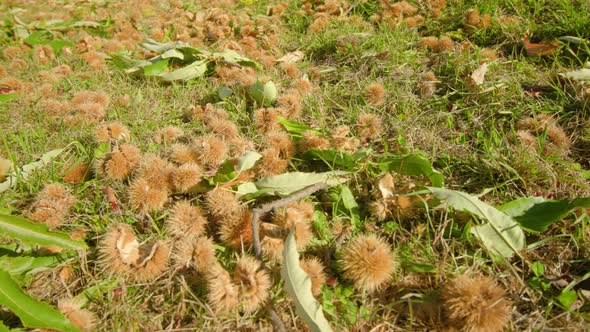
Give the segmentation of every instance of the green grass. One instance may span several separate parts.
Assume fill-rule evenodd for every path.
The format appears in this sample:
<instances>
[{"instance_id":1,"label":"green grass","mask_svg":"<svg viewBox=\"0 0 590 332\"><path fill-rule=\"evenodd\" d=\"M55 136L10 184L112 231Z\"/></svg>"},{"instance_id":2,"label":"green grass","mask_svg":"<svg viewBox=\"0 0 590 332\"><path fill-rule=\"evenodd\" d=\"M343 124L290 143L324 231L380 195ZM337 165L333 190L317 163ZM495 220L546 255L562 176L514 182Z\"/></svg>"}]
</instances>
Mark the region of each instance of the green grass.
<instances>
[{"instance_id":1,"label":"green grass","mask_svg":"<svg viewBox=\"0 0 590 332\"><path fill-rule=\"evenodd\" d=\"M324 30L314 33L308 29L314 18L301 12L302 1L291 2L283 16L270 23L257 38L262 46L276 30L277 43L265 51L276 58L299 49L306 55L297 65L303 76L318 68L322 78L311 95L301 99L303 111L299 120L327 132L340 125L354 126L360 114L371 112L383 118L383 131L379 139L369 143L376 157L384 152L403 153L424 152L445 177L445 187L474 194L485 193L482 200L495 205L515 198L534 195L561 199L590 196L587 125L590 100L572 89L571 84L559 79L557 74L583 66L590 58L590 3L586 1L553 0L537 1L518 0L470 1L450 0L438 20L428 16L428 1L411 1L426 18L424 24L413 28L402 23L396 27L370 21L370 16L382 12L377 1L358 1L348 15L361 23L335 15ZM326 194L315 194L316 209L325 211L335 238L318 240L305 254L331 258L327 271L333 280L318 298L335 330L422 329L420 315L406 312L413 298L436 298L439 290L453 276L469 271L492 276L505 287L516 312L510 330L583 327L588 318L587 285L575 286L583 305L568 312L556 299L567 282L584 276L589 267L590 237L587 211L572 214L542 234L528 235L528 243L541 243L526 253L524 261L514 258L510 264L496 263L469 232L472 221L433 206L413 217L377 221L367 208L380 175L367 163L349 184L359 204L362 227L356 230L349 220L332 218L331 203ZM0 195L0 208L9 208L26 215L36 195L47 183L62 182L62 167L73 160L90 159L97 145L92 135L98 123L74 125L45 113L39 88L44 82L53 85L59 100L67 100L81 90L100 91L111 97L104 121L119 120L131 130L131 142L145 152L166 153L168 146L154 142L155 132L165 126L178 126L190 137L208 132L200 121L186 119L189 107L217 100L216 91L223 83L214 75L184 83L165 84L154 78L130 77L110 63L100 70L91 69L74 47L71 54L63 52L45 65L33 62L33 50L25 50L21 57L30 68L6 73L32 85L15 100L0 103L0 156L21 166L35 160L45 152L79 142L69 153ZM89 308L100 316L99 330L178 329L265 329L271 326L265 311L217 317L207 303L204 277L195 273L169 273L151 283L135 284L117 278L117 286L90 303ZM134 224L141 239L168 238L163 226L169 214L167 209L147 217L130 210L127 194L128 181L114 181L93 176L82 184L67 185L78 200L71 212L65 230L84 225L88 229L87 242L91 248L86 259L76 263L77 278L65 294L62 288L41 292L43 301L56 304L58 298L76 294L105 278L97 266L95 246L111 222ZM114 39L121 23L132 20L135 28L147 39L157 23L167 27L164 42L177 40L175 34L186 29L196 36L202 31L171 4L155 2L138 9L126 4L111 7L102 1L92 1L63 10L65 18L101 22L99 29L73 28L52 32L54 38L78 42L84 30L90 36ZM363 294L343 278L334 259L340 246L357 233L376 232L388 240L401 262L390 285L376 295ZM553 116L571 139L570 151L560 156L520 148L517 136L519 121L544 114ZM0 49L24 44L14 33L15 14L26 23L40 17L45 22L62 14L49 4L0 3ZM238 91L215 106L227 111L242 133L261 150L262 134L256 130L252 115L258 106ZM246 16L254 20L263 17L276 1L239 2L222 7L222 1L205 4L181 1L185 11L205 13L213 7L233 17ZM272 300L286 326L302 328L305 323L298 318L275 270ZM583 44L561 43L551 56L527 56L522 41L527 31L536 44L568 35L584 39ZM485 60L480 51L493 48L499 58L490 62L483 85L473 88L468 80L472 72ZM456 44L455 51L436 53L419 46L425 36L450 36ZM493 18L488 29L464 29L463 14L472 7ZM259 72L276 82L281 96L293 82L278 65ZM383 106L371 106L364 94L367 85L379 81L387 91ZM529 266L537 260L547 269L543 280L551 285L541 290L527 283L533 276ZM418 87L422 74L431 70L438 79L434 96L421 96ZM43 80L39 73L63 64L72 67L73 73L55 82ZM219 243L218 260L230 271L241 252ZM103 188L112 186L127 213L112 216ZM30 287L30 291L59 283L55 273L42 273ZM327 170L296 157L290 160L289 170ZM225 41L203 40L203 48L222 51ZM136 59L146 56L135 40L131 53ZM339 244L337 238L339 222L348 231ZM547 133L538 133L538 145L547 145ZM117 105L114 101L126 95L130 100L129 105ZM0 65L7 69L13 60L0 56ZM239 24L227 39L239 40ZM0 320L15 322L14 317L1 313ZM410 183L425 184L422 178L407 178ZM137 10L138 20L129 18L132 9ZM192 195L196 202L203 203L202 196Z\"/></svg>"}]
</instances>

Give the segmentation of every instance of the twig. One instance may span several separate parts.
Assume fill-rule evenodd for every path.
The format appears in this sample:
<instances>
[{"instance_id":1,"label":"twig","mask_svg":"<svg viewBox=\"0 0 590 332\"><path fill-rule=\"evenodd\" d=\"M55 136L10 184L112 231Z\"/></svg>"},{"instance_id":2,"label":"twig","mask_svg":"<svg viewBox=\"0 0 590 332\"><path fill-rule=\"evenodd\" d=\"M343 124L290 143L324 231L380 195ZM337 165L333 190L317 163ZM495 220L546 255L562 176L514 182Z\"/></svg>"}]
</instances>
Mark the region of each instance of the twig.
<instances>
[{"instance_id":1,"label":"twig","mask_svg":"<svg viewBox=\"0 0 590 332\"><path fill-rule=\"evenodd\" d=\"M360 0L356 0L352 5L348 7L348 8L342 15L342 16L346 16L347 15L353 10L354 10L354 8L360 4Z\"/></svg>"},{"instance_id":2,"label":"twig","mask_svg":"<svg viewBox=\"0 0 590 332\"><path fill-rule=\"evenodd\" d=\"M269 301L266 306L265 308L271 320L272 325L275 332L286 332L286 328L285 328L284 324L274 309L273 303Z\"/></svg>"},{"instance_id":3,"label":"twig","mask_svg":"<svg viewBox=\"0 0 590 332\"><path fill-rule=\"evenodd\" d=\"M267 269L262 257L261 253L259 233L259 225L258 218L274 209L285 206L291 203L299 200L327 187L326 183L318 183L295 192L288 196L262 205L253 209L252 210L252 224L253 244L256 258L260 261L263 268ZM265 308L271 320L274 330L278 332L285 332L286 330L284 324L274 309L272 301L269 301Z\"/></svg>"},{"instance_id":4,"label":"twig","mask_svg":"<svg viewBox=\"0 0 590 332\"><path fill-rule=\"evenodd\" d=\"M299 200L327 187L325 183L321 182L310 186L296 192L284 198L273 201L262 205L256 208L252 209L252 221L253 243L256 258L262 261L259 234L259 227L258 218L276 208L282 207Z\"/></svg>"}]
</instances>

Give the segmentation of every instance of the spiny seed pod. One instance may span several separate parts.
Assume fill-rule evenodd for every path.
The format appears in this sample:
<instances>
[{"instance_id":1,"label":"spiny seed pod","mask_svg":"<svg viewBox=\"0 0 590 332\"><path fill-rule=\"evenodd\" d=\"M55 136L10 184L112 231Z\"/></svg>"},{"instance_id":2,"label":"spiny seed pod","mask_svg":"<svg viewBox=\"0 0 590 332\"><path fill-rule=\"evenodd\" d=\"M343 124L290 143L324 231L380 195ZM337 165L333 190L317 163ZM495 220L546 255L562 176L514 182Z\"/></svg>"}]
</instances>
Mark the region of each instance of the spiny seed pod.
<instances>
[{"instance_id":1,"label":"spiny seed pod","mask_svg":"<svg viewBox=\"0 0 590 332\"><path fill-rule=\"evenodd\" d=\"M127 144L122 144L111 153L107 153L102 158L98 160L97 166L99 174L108 178L118 180L122 180L128 177L138 164L140 159L140 151L137 147Z\"/></svg>"},{"instance_id":2,"label":"spiny seed pod","mask_svg":"<svg viewBox=\"0 0 590 332\"><path fill-rule=\"evenodd\" d=\"M175 189L179 192L185 193L190 191L190 189L198 185L201 180L203 172L200 166L196 164L192 163L187 163L181 165L172 172L172 182Z\"/></svg>"},{"instance_id":3,"label":"spiny seed pod","mask_svg":"<svg viewBox=\"0 0 590 332\"><path fill-rule=\"evenodd\" d=\"M380 117L374 114L370 113L364 113L359 116L356 126L357 128L357 136L364 142L372 140L376 138L381 134L382 128L382 121Z\"/></svg>"},{"instance_id":4,"label":"spiny seed pod","mask_svg":"<svg viewBox=\"0 0 590 332\"><path fill-rule=\"evenodd\" d=\"M162 143L170 144L171 143L180 137L184 135L184 131L182 129L172 126L168 126L161 129L156 132L155 141L155 142L159 144Z\"/></svg>"},{"instance_id":5,"label":"spiny seed pod","mask_svg":"<svg viewBox=\"0 0 590 332\"><path fill-rule=\"evenodd\" d=\"M239 131L237 127L233 122L229 120L217 119L211 119L207 124L207 128L212 132L226 140L232 139L238 135Z\"/></svg>"},{"instance_id":6,"label":"spiny seed pod","mask_svg":"<svg viewBox=\"0 0 590 332\"><path fill-rule=\"evenodd\" d=\"M197 238L184 238L174 243L174 249L172 255L176 270L177 269L186 269L192 267L198 272L203 273L207 272L214 264L218 264L215 255L215 247L213 242L210 238L203 237Z\"/></svg>"},{"instance_id":7,"label":"spiny seed pod","mask_svg":"<svg viewBox=\"0 0 590 332\"><path fill-rule=\"evenodd\" d=\"M391 279L397 265L397 261L388 244L382 239L374 235L362 235L355 238L342 249L339 261L345 277L353 282L357 288L364 289L371 292L376 290Z\"/></svg>"},{"instance_id":8,"label":"spiny seed pod","mask_svg":"<svg viewBox=\"0 0 590 332\"><path fill-rule=\"evenodd\" d=\"M217 263L210 269L206 275L208 293L207 294L207 298L209 303L217 314L225 314L236 309L238 305L238 286L233 283L228 272Z\"/></svg>"},{"instance_id":9,"label":"spiny seed pod","mask_svg":"<svg viewBox=\"0 0 590 332\"><path fill-rule=\"evenodd\" d=\"M172 161L178 164L193 163L198 164L199 160L197 152L194 148L184 144L180 144L176 143L171 146L170 149L169 156Z\"/></svg>"},{"instance_id":10,"label":"spiny seed pod","mask_svg":"<svg viewBox=\"0 0 590 332\"><path fill-rule=\"evenodd\" d=\"M95 139L99 142L108 142L111 140L127 140L131 137L129 131L121 122L115 121L98 126L95 130Z\"/></svg>"},{"instance_id":11,"label":"spiny seed pod","mask_svg":"<svg viewBox=\"0 0 590 332\"><path fill-rule=\"evenodd\" d=\"M330 143L328 139L321 137L319 137L317 133L313 131L306 131L303 136L300 142L300 149L303 151L314 149L324 150L330 148Z\"/></svg>"},{"instance_id":12,"label":"spiny seed pod","mask_svg":"<svg viewBox=\"0 0 590 332\"><path fill-rule=\"evenodd\" d=\"M65 188L60 184L54 183L46 186L43 190L38 193L35 201L32 206L30 217L34 221L46 223L52 229L56 228L62 225L68 212L75 202L75 198L69 194Z\"/></svg>"},{"instance_id":13,"label":"spiny seed pod","mask_svg":"<svg viewBox=\"0 0 590 332\"><path fill-rule=\"evenodd\" d=\"M205 196L205 201L207 209L210 215L217 219L221 219L230 215L240 215L242 210L241 204L233 193L229 191L218 188L208 192Z\"/></svg>"},{"instance_id":14,"label":"spiny seed pod","mask_svg":"<svg viewBox=\"0 0 590 332\"><path fill-rule=\"evenodd\" d=\"M239 287L239 296L242 307L246 312L252 312L258 309L269 297L269 291L271 284L270 276L265 271L261 269L261 263L254 258L249 256L243 256L238 261L234 271L234 281Z\"/></svg>"},{"instance_id":15,"label":"spiny seed pod","mask_svg":"<svg viewBox=\"0 0 590 332\"><path fill-rule=\"evenodd\" d=\"M63 176L62 180L67 183L75 184L84 182L88 176L90 172L89 173L90 164L83 162L76 164L69 164L64 167L62 171Z\"/></svg>"},{"instance_id":16,"label":"spiny seed pod","mask_svg":"<svg viewBox=\"0 0 590 332\"><path fill-rule=\"evenodd\" d=\"M293 119L298 117L301 113L301 101L300 103L301 95L296 91L293 93L287 94L280 96L277 100L277 106L286 110L286 114L288 119Z\"/></svg>"},{"instance_id":17,"label":"spiny seed pod","mask_svg":"<svg viewBox=\"0 0 590 332\"><path fill-rule=\"evenodd\" d=\"M281 131L273 131L265 134L264 139L264 143L267 148L273 149L277 150L282 158L289 159L294 155L295 151L295 145L288 133Z\"/></svg>"},{"instance_id":18,"label":"spiny seed pod","mask_svg":"<svg viewBox=\"0 0 590 332\"><path fill-rule=\"evenodd\" d=\"M166 160L161 158L154 154L146 154L140 162L136 172L136 177L145 179L154 188L161 190L169 190L171 186L171 178L174 170L174 166Z\"/></svg>"},{"instance_id":19,"label":"spiny seed pod","mask_svg":"<svg viewBox=\"0 0 590 332\"><path fill-rule=\"evenodd\" d=\"M257 129L259 133L264 133L276 130L280 128L280 125L278 121L278 115L276 109L272 108L262 108L257 110L254 114L254 122Z\"/></svg>"},{"instance_id":20,"label":"spiny seed pod","mask_svg":"<svg viewBox=\"0 0 590 332\"><path fill-rule=\"evenodd\" d=\"M221 139L215 136L211 135L207 135L197 138L195 141L195 148L197 152L199 160L202 164L213 167L218 165L222 163L225 159L228 151L226 143Z\"/></svg>"},{"instance_id":21,"label":"spiny seed pod","mask_svg":"<svg viewBox=\"0 0 590 332\"><path fill-rule=\"evenodd\" d=\"M510 319L511 305L509 301L504 298L505 290L496 283L492 278L479 275L475 276L461 275L445 285L442 292L443 308L443 314L450 326L467 331L475 331L496 332L503 331Z\"/></svg>"},{"instance_id":22,"label":"spiny seed pod","mask_svg":"<svg viewBox=\"0 0 590 332\"><path fill-rule=\"evenodd\" d=\"M241 213L237 214L230 214L219 220L220 227L219 228L219 235L222 242L227 245L236 248L240 248L244 245L252 243L253 237L252 238L251 219L252 217L250 211L246 209L242 209Z\"/></svg>"},{"instance_id":23,"label":"spiny seed pod","mask_svg":"<svg viewBox=\"0 0 590 332\"><path fill-rule=\"evenodd\" d=\"M139 244L130 226L126 224L115 224L110 226L105 235L99 242L98 246L99 256L99 264L105 273L112 275L112 274L127 275L132 271L133 266L139 258Z\"/></svg>"},{"instance_id":24,"label":"spiny seed pod","mask_svg":"<svg viewBox=\"0 0 590 332\"><path fill-rule=\"evenodd\" d=\"M167 191L153 187L152 184L145 179L139 178L134 180L129 187L129 200L132 207L136 210L142 212L157 211L162 209L167 200L168 196Z\"/></svg>"},{"instance_id":25,"label":"spiny seed pod","mask_svg":"<svg viewBox=\"0 0 590 332\"><path fill-rule=\"evenodd\" d=\"M82 309L80 304L73 299L62 299L58 301L58 308L61 313L65 315L70 322L81 330L84 331L94 331L97 325L98 321L96 315L90 311L85 309Z\"/></svg>"},{"instance_id":26,"label":"spiny seed pod","mask_svg":"<svg viewBox=\"0 0 590 332\"><path fill-rule=\"evenodd\" d=\"M280 157L280 150L273 148L267 148L261 152L262 158L257 164L257 175L261 177L271 176L283 173L286 171L289 165L289 161Z\"/></svg>"},{"instance_id":27,"label":"spiny seed pod","mask_svg":"<svg viewBox=\"0 0 590 332\"><path fill-rule=\"evenodd\" d=\"M322 286L326 283L327 277L324 271L323 265L318 258L314 257L309 258L305 258L300 261L300 265L301 267L311 279L312 288L312 292L314 296L318 296L321 294L321 290Z\"/></svg>"},{"instance_id":28,"label":"spiny seed pod","mask_svg":"<svg viewBox=\"0 0 590 332\"><path fill-rule=\"evenodd\" d=\"M381 106L384 104L385 98L385 90L383 86L379 83L371 83L367 88L365 93L365 97L368 103L373 106Z\"/></svg>"},{"instance_id":29,"label":"spiny seed pod","mask_svg":"<svg viewBox=\"0 0 590 332\"><path fill-rule=\"evenodd\" d=\"M261 240L261 249L264 254L270 261L278 263L278 262L282 262L283 258L284 244L284 240L281 238L277 238L266 236Z\"/></svg>"},{"instance_id":30,"label":"spiny seed pod","mask_svg":"<svg viewBox=\"0 0 590 332\"><path fill-rule=\"evenodd\" d=\"M171 210L171 215L166 223L166 227L170 234L176 237L182 237L197 238L203 233L204 227L207 221L199 207L191 205L188 201L178 201Z\"/></svg>"},{"instance_id":31,"label":"spiny seed pod","mask_svg":"<svg viewBox=\"0 0 590 332\"><path fill-rule=\"evenodd\" d=\"M139 247L139 258L136 263L133 271L130 275L131 278L136 281L142 282L154 280L165 272L168 266L170 251L169 245L164 241L156 241L156 242L145 244Z\"/></svg>"}]
</instances>

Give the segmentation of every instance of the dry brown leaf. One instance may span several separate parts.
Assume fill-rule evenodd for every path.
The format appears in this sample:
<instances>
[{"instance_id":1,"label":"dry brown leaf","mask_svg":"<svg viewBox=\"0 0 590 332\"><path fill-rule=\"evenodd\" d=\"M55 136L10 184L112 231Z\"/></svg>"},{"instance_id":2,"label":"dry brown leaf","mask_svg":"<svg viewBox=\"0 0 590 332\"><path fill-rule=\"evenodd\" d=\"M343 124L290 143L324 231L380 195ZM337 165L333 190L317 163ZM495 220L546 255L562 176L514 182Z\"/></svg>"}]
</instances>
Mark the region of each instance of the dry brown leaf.
<instances>
[{"instance_id":1,"label":"dry brown leaf","mask_svg":"<svg viewBox=\"0 0 590 332\"><path fill-rule=\"evenodd\" d=\"M488 69L488 64L484 62L484 63L479 66L476 70L474 70L470 77L474 85L478 86L482 84L484 82L485 78L485 74L487 73Z\"/></svg>"},{"instance_id":2,"label":"dry brown leaf","mask_svg":"<svg viewBox=\"0 0 590 332\"><path fill-rule=\"evenodd\" d=\"M288 64L295 63L299 61L304 58L304 53L301 51L295 51L286 54L277 60L277 62L282 62L286 64Z\"/></svg>"},{"instance_id":3,"label":"dry brown leaf","mask_svg":"<svg viewBox=\"0 0 590 332\"><path fill-rule=\"evenodd\" d=\"M528 56L538 56L549 55L555 52L560 44L556 41L549 41L538 43L530 43L528 33L523 39L523 44L526 52Z\"/></svg>"},{"instance_id":4,"label":"dry brown leaf","mask_svg":"<svg viewBox=\"0 0 590 332\"><path fill-rule=\"evenodd\" d=\"M388 173L387 173L379 180L378 185L380 191L382 195L382 198L385 199L391 198L395 196L394 192L395 188L392 175Z\"/></svg>"},{"instance_id":5,"label":"dry brown leaf","mask_svg":"<svg viewBox=\"0 0 590 332\"><path fill-rule=\"evenodd\" d=\"M119 202L117 198L114 190L110 187L106 187L102 189L107 198L110 206L113 213L120 213L121 211Z\"/></svg>"}]
</instances>

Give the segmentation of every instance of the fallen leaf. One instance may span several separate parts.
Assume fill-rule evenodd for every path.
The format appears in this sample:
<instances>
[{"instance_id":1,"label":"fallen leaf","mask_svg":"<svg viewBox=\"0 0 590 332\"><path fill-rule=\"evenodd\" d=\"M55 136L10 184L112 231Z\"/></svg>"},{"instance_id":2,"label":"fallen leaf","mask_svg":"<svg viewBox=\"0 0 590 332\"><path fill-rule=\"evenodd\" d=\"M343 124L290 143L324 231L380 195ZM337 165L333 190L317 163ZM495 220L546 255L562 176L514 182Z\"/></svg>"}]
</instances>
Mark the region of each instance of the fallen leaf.
<instances>
[{"instance_id":1,"label":"fallen leaf","mask_svg":"<svg viewBox=\"0 0 590 332\"><path fill-rule=\"evenodd\" d=\"M549 55L555 52L559 45L558 41L549 41L538 43L530 43L528 34L527 33L523 39L523 44L526 52L528 56L538 56Z\"/></svg>"},{"instance_id":2,"label":"fallen leaf","mask_svg":"<svg viewBox=\"0 0 590 332\"><path fill-rule=\"evenodd\" d=\"M299 61L304 58L304 53L301 51L295 51L286 54L277 60L277 62L282 62L286 64L288 64L295 63Z\"/></svg>"},{"instance_id":3,"label":"fallen leaf","mask_svg":"<svg viewBox=\"0 0 590 332\"><path fill-rule=\"evenodd\" d=\"M487 73L488 69L488 64L484 62L484 63L479 66L476 70L474 70L470 77L474 85L478 86L482 84L484 82L485 78L485 74Z\"/></svg>"},{"instance_id":4,"label":"fallen leaf","mask_svg":"<svg viewBox=\"0 0 590 332\"><path fill-rule=\"evenodd\" d=\"M379 181L378 183L378 187L382 195L382 199L387 199L391 198L395 196L394 192L395 188L392 175L388 173L382 177Z\"/></svg>"},{"instance_id":5,"label":"fallen leaf","mask_svg":"<svg viewBox=\"0 0 590 332\"><path fill-rule=\"evenodd\" d=\"M104 193L107 197L110 206L113 213L120 213L121 211L118 200L114 191L111 187L104 187L103 190Z\"/></svg>"}]
</instances>

